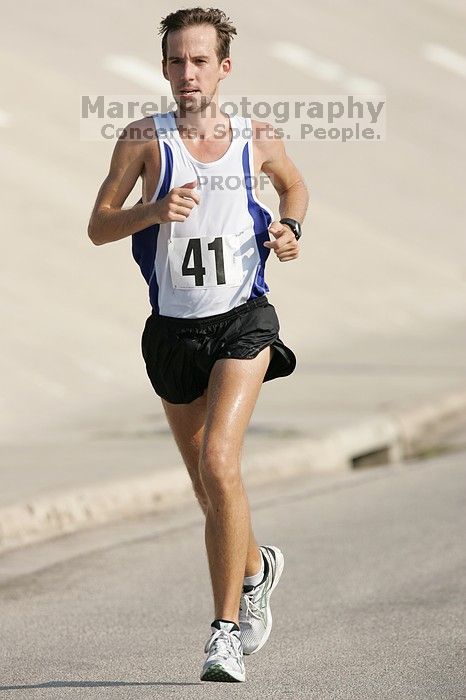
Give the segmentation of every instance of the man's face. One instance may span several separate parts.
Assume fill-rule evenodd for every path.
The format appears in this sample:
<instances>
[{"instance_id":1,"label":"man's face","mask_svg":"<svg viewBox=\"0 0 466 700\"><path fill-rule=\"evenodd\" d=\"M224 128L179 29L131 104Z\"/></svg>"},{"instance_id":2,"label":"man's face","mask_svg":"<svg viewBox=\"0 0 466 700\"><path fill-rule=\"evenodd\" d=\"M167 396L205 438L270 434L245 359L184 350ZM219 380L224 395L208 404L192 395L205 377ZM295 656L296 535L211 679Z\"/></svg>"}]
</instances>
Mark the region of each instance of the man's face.
<instances>
[{"instance_id":1,"label":"man's face","mask_svg":"<svg viewBox=\"0 0 466 700\"><path fill-rule=\"evenodd\" d=\"M199 25L168 33L167 41L167 60L162 65L165 78L169 80L174 98L181 111L188 112L198 112L210 104L212 98L216 95L219 81L225 78L231 70L231 63L229 58L225 59L219 64L216 51L217 35L215 28L210 25Z\"/></svg>"}]
</instances>

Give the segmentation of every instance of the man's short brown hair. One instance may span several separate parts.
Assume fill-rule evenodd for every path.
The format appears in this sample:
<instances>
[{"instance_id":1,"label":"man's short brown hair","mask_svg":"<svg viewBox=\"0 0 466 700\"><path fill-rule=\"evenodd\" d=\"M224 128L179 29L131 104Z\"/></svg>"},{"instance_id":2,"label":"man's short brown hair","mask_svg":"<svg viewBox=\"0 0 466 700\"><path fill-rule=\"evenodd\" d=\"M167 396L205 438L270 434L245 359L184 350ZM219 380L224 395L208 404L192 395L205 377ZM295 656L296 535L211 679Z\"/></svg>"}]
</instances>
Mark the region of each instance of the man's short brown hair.
<instances>
[{"instance_id":1,"label":"man's short brown hair","mask_svg":"<svg viewBox=\"0 0 466 700\"><path fill-rule=\"evenodd\" d=\"M167 59L167 36L169 32L179 30L187 27L205 24L209 24L215 28L217 33L217 44L216 51L219 63L230 55L230 43L232 36L237 34L236 28L232 24L229 17L220 9L211 8L205 9L198 7L192 8L182 9L170 14L163 18L160 24L159 33L162 37L162 56L164 63Z\"/></svg>"}]
</instances>

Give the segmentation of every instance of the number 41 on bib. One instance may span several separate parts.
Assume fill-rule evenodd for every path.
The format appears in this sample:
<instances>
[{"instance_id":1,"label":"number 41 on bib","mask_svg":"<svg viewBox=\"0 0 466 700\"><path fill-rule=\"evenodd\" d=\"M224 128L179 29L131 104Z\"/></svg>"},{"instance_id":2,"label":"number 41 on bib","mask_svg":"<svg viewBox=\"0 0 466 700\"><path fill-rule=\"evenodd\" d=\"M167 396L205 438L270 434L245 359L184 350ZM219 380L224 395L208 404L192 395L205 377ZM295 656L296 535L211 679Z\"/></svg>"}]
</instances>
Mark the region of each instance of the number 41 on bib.
<instances>
[{"instance_id":1,"label":"number 41 on bib","mask_svg":"<svg viewBox=\"0 0 466 700\"><path fill-rule=\"evenodd\" d=\"M231 235L214 237L210 239L206 237L193 238L183 237L170 238L168 242L168 256L173 287L179 289L206 288L220 286L239 286L243 278L243 269L240 251L240 233Z\"/></svg>"}]
</instances>

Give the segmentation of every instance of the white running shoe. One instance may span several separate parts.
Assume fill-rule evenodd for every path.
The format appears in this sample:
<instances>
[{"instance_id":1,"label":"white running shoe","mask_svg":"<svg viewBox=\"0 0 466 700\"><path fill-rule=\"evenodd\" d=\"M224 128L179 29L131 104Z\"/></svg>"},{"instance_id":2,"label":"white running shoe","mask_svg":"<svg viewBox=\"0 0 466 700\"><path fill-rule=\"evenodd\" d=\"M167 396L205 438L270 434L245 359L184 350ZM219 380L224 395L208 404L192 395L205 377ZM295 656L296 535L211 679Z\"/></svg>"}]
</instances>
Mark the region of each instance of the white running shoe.
<instances>
[{"instance_id":1,"label":"white running shoe","mask_svg":"<svg viewBox=\"0 0 466 700\"><path fill-rule=\"evenodd\" d=\"M240 638L242 642L244 655L248 655L259 651L266 642L270 634L272 626L272 616L270 606L270 597L280 578L284 567L284 556L279 548L272 546L259 546L264 558L264 566L267 570L265 580L260 584L254 587L244 587L251 590L243 590L241 595L239 616L240 630Z\"/></svg>"},{"instance_id":2,"label":"white running shoe","mask_svg":"<svg viewBox=\"0 0 466 700\"><path fill-rule=\"evenodd\" d=\"M240 639L240 631L233 628L233 623L227 622L220 620L215 620L212 624L212 634L206 643L205 647L205 651L208 655L201 672L200 679L204 681L209 681L240 682L245 681L245 668L243 658L242 645Z\"/></svg>"}]
</instances>

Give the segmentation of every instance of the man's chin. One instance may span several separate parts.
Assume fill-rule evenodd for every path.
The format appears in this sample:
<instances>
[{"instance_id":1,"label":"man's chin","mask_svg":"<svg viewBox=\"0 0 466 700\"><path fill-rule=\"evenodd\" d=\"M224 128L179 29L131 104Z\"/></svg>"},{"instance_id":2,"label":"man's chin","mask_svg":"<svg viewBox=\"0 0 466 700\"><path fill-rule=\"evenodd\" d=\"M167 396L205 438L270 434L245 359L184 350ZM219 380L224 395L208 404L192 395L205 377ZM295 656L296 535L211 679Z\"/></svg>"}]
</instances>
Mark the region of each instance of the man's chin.
<instances>
[{"instance_id":1,"label":"man's chin","mask_svg":"<svg viewBox=\"0 0 466 700\"><path fill-rule=\"evenodd\" d=\"M197 113L207 109L212 99L197 92L197 95L186 97L178 95L174 97L177 106L180 113Z\"/></svg>"}]
</instances>

